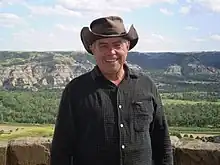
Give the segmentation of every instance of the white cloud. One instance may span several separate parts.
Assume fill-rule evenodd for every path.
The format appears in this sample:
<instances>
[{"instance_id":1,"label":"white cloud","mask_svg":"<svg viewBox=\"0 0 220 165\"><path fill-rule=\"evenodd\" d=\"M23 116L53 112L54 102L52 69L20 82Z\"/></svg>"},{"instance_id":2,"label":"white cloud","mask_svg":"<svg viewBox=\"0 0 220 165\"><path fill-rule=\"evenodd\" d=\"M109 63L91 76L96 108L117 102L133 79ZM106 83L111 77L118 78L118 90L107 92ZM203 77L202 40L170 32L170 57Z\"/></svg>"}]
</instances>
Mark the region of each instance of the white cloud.
<instances>
[{"instance_id":1,"label":"white cloud","mask_svg":"<svg viewBox=\"0 0 220 165\"><path fill-rule=\"evenodd\" d=\"M8 4L17 3L24 2L26 0L1 0L0 2L3 3L10 3Z\"/></svg>"},{"instance_id":2,"label":"white cloud","mask_svg":"<svg viewBox=\"0 0 220 165\"><path fill-rule=\"evenodd\" d=\"M72 24L56 24L52 29L41 31L34 29L24 29L13 34L13 38L10 42L10 45L6 45L0 48L1 49L22 50L40 51L49 50L74 50L85 51L80 39L80 33L79 35L80 28L75 26ZM196 37L191 39L191 43L186 40L180 40L177 38L173 38L169 36L155 32L156 33L148 33L143 29L139 29L138 31L140 38L138 43L136 47L131 51L147 51L151 52L176 51L182 51L201 50L207 48L203 45L210 44L210 42L204 42L211 38L200 37ZM219 39L220 35L212 35L212 39Z\"/></svg>"},{"instance_id":3,"label":"white cloud","mask_svg":"<svg viewBox=\"0 0 220 165\"><path fill-rule=\"evenodd\" d=\"M41 31L34 29L25 29L21 31L14 33L13 36L11 43L10 49L21 50L35 50L39 51L48 50L83 50L82 45L80 41L80 36L77 30L73 30L70 28L65 28L68 26L60 24L57 24L54 28L49 30L50 31Z\"/></svg>"},{"instance_id":4,"label":"white cloud","mask_svg":"<svg viewBox=\"0 0 220 165\"><path fill-rule=\"evenodd\" d=\"M178 47L181 45L177 43L179 42L172 43L170 42L154 42L156 41L152 39L148 39L146 38L144 39L140 39L137 45L132 51L147 52L155 52L172 51L179 51Z\"/></svg>"},{"instance_id":5,"label":"white cloud","mask_svg":"<svg viewBox=\"0 0 220 165\"><path fill-rule=\"evenodd\" d=\"M58 3L64 7L71 10L75 11L79 11L83 13L84 17L86 13L86 15L99 15L114 14L118 14L122 12L128 12L134 9L145 7L147 7L151 5L164 2L165 3L174 3L178 1L176 0L131 0L127 0L126 3L122 1L115 0L107 1L97 0L93 1L87 0L58 0Z\"/></svg>"},{"instance_id":6,"label":"white cloud","mask_svg":"<svg viewBox=\"0 0 220 165\"><path fill-rule=\"evenodd\" d=\"M81 28L77 27L72 24L56 24L53 28L47 31L46 30L42 31L41 31L34 29L23 29L23 30L13 34L13 38L10 42L10 49L19 50L36 50L40 51L47 50L74 50L85 51L80 39L80 33ZM151 33L147 34L143 29L142 31L138 30L140 38L138 43L137 46L132 50L143 51L165 51L174 50L177 44L174 40L167 36L157 33Z\"/></svg>"},{"instance_id":7,"label":"white cloud","mask_svg":"<svg viewBox=\"0 0 220 165\"><path fill-rule=\"evenodd\" d=\"M201 4L202 4L209 8L210 9L215 12L220 12L220 1L218 0L199 0Z\"/></svg>"},{"instance_id":8,"label":"white cloud","mask_svg":"<svg viewBox=\"0 0 220 165\"><path fill-rule=\"evenodd\" d=\"M4 6L17 4L25 2L27 0L0 0L0 8L2 4L2 7L4 4Z\"/></svg>"},{"instance_id":9,"label":"white cloud","mask_svg":"<svg viewBox=\"0 0 220 165\"><path fill-rule=\"evenodd\" d=\"M202 37L198 37L192 38L192 41L195 42L202 42L209 41L210 42L212 40L216 41L220 41L220 34L210 34L210 35Z\"/></svg>"},{"instance_id":10,"label":"white cloud","mask_svg":"<svg viewBox=\"0 0 220 165\"><path fill-rule=\"evenodd\" d=\"M3 27L9 27L11 28L15 26L16 25L22 24L26 23L22 18L14 14L10 13L0 13L0 26Z\"/></svg>"},{"instance_id":11,"label":"white cloud","mask_svg":"<svg viewBox=\"0 0 220 165\"><path fill-rule=\"evenodd\" d=\"M67 24L69 25L65 24L67 25L61 24L56 24L55 27L61 30L66 31L70 31L78 33L80 32L81 28L77 27L76 26L72 24Z\"/></svg>"},{"instance_id":12,"label":"white cloud","mask_svg":"<svg viewBox=\"0 0 220 165\"><path fill-rule=\"evenodd\" d=\"M14 39L10 42L14 43L18 43L15 45L14 44L12 45L17 48L14 49L30 50L29 49L31 50L33 49L33 50L37 49L41 50L42 49L49 48L51 43L52 43L54 36L52 32L50 33L37 31L33 29L25 29L27 30L20 31L16 33L12 34L13 38Z\"/></svg>"},{"instance_id":13,"label":"white cloud","mask_svg":"<svg viewBox=\"0 0 220 165\"><path fill-rule=\"evenodd\" d=\"M50 6L33 6L25 4L26 7L31 10L32 15L55 15L70 16L81 16L80 12L72 11L67 9L60 5Z\"/></svg>"},{"instance_id":14,"label":"white cloud","mask_svg":"<svg viewBox=\"0 0 220 165\"><path fill-rule=\"evenodd\" d=\"M191 10L191 6L184 6L180 8L179 12L182 14L189 14Z\"/></svg>"},{"instance_id":15,"label":"white cloud","mask_svg":"<svg viewBox=\"0 0 220 165\"><path fill-rule=\"evenodd\" d=\"M169 9L163 8L162 9L161 7L160 12L166 15L173 15L174 13L173 12L168 10Z\"/></svg>"},{"instance_id":16,"label":"white cloud","mask_svg":"<svg viewBox=\"0 0 220 165\"><path fill-rule=\"evenodd\" d=\"M204 7L209 9L214 12L220 12L220 0L188 0L190 4L191 3L194 3L194 5L198 5L198 4Z\"/></svg>"},{"instance_id":17,"label":"white cloud","mask_svg":"<svg viewBox=\"0 0 220 165\"><path fill-rule=\"evenodd\" d=\"M164 41L165 40L163 36L162 35L153 33L152 36L153 37L160 40Z\"/></svg>"},{"instance_id":18,"label":"white cloud","mask_svg":"<svg viewBox=\"0 0 220 165\"><path fill-rule=\"evenodd\" d=\"M140 37L137 46L132 50L137 51L164 51L177 50L178 44L179 43L175 41L174 38L169 37L171 36L167 36L157 33L147 33L143 30L139 29L139 31L138 32Z\"/></svg>"},{"instance_id":19,"label":"white cloud","mask_svg":"<svg viewBox=\"0 0 220 165\"><path fill-rule=\"evenodd\" d=\"M197 31L199 29L197 27L191 26L187 26L183 29L193 31Z\"/></svg>"},{"instance_id":20,"label":"white cloud","mask_svg":"<svg viewBox=\"0 0 220 165\"><path fill-rule=\"evenodd\" d=\"M218 34L214 34L209 37L214 40L220 41L220 35Z\"/></svg>"},{"instance_id":21,"label":"white cloud","mask_svg":"<svg viewBox=\"0 0 220 165\"><path fill-rule=\"evenodd\" d=\"M193 38L192 41L195 42L202 42L206 41L206 39L197 37L198 38Z\"/></svg>"}]
</instances>

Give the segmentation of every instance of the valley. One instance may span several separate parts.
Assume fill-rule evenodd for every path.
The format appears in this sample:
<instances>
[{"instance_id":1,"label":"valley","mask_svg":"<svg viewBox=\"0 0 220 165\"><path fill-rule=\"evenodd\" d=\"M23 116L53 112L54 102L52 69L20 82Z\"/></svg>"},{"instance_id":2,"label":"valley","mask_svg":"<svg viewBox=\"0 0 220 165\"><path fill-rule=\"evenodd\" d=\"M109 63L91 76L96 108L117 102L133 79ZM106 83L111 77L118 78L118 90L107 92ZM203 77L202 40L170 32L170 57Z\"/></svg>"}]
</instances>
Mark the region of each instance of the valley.
<instances>
[{"instance_id":1,"label":"valley","mask_svg":"<svg viewBox=\"0 0 220 165\"><path fill-rule=\"evenodd\" d=\"M12 139L25 136L38 136L51 137L56 117L61 94L66 84L76 77L91 70L95 65L95 61L91 55L81 52L9 52L5 51L0 53L0 123L1 121L0 129L1 133L0 140ZM130 52L127 63L131 68L140 73L149 75L155 82L160 92L171 133L183 136L187 134L195 135L208 136L220 135L220 59L216 56L220 56L220 52L181 53L148 53Z\"/></svg>"}]
</instances>

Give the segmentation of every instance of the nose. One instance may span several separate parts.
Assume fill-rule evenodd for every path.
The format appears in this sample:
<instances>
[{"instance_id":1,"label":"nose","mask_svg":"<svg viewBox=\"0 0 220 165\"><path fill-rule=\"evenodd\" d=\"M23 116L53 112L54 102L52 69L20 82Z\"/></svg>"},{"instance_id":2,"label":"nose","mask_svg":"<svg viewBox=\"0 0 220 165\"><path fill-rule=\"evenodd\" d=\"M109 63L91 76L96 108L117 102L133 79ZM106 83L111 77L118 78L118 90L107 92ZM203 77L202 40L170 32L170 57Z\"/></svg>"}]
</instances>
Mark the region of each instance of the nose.
<instances>
[{"instance_id":1,"label":"nose","mask_svg":"<svg viewBox=\"0 0 220 165\"><path fill-rule=\"evenodd\" d=\"M109 50L109 54L111 55L115 55L116 54L116 50L112 47L110 47Z\"/></svg>"}]
</instances>

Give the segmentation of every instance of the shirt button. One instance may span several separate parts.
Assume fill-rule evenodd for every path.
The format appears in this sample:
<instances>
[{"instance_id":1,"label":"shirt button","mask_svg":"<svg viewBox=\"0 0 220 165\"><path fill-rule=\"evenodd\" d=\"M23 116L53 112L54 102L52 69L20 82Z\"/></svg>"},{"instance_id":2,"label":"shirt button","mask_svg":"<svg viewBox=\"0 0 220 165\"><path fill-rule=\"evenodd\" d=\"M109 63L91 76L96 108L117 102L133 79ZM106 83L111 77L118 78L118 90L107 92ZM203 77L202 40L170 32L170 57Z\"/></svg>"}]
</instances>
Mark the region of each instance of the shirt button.
<instances>
[{"instance_id":1,"label":"shirt button","mask_svg":"<svg viewBox=\"0 0 220 165\"><path fill-rule=\"evenodd\" d=\"M122 105L119 105L120 110L122 107Z\"/></svg>"},{"instance_id":2,"label":"shirt button","mask_svg":"<svg viewBox=\"0 0 220 165\"><path fill-rule=\"evenodd\" d=\"M123 127L123 124L120 124L120 127Z\"/></svg>"},{"instance_id":3,"label":"shirt button","mask_svg":"<svg viewBox=\"0 0 220 165\"><path fill-rule=\"evenodd\" d=\"M123 150L125 147L125 145L120 146L122 147Z\"/></svg>"}]
</instances>

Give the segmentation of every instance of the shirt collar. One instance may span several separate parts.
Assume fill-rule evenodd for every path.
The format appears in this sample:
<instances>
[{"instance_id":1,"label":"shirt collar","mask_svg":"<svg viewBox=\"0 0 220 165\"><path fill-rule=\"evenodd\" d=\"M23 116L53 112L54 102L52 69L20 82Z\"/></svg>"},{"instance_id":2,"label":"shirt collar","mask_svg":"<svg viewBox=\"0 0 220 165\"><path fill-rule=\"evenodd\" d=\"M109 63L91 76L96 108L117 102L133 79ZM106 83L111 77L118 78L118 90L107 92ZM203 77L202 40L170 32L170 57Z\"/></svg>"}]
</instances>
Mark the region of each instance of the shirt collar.
<instances>
[{"instance_id":1,"label":"shirt collar","mask_svg":"<svg viewBox=\"0 0 220 165\"><path fill-rule=\"evenodd\" d=\"M139 74L133 70L134 69L129 68L127 64L124 64L125 72L125 79L129 78L134 79L138 78L139 76ZM94 80L98 80L100 78L104 78L104 77L98 66L99 65L96 65L91 72L92 77Z\"/></svg>"}]
</instances>

